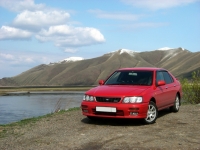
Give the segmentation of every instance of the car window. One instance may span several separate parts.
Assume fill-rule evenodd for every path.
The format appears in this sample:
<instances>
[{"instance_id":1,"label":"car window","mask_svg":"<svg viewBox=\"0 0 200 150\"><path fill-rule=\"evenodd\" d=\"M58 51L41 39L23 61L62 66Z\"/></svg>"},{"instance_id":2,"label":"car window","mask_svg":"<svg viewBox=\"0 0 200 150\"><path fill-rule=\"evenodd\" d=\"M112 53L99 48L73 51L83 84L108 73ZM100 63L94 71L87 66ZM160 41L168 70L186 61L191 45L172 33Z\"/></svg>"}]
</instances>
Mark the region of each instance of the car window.
<instances>
[{"instance_id":1,"label":"car window","mask_svg":"<svg viewBox=\"0 0 200 150\"><path fill-rule=\"evenodd\" d=\"M168 72L164 71L163 73L166 84L169 84L173 82L173 80L171 76Z\"/></svg>"},{"instance_id":2,"label":"car window","mask_svg":"<svg viewBox=\"0 0 200 150\"><path fill-rule=\"evenodd\" d=\"M152 83L153 76L153 72L151 71L133 71L129 70L131 71L118 71L112 74L110 78L105 82L106 85L117 84L124 85L122 84L129 85L151 85Z\"/></svg>"},{"instance_id":3,"label":"car window","mask_svg":"<svg viewBox=\"0 0 200 150\"><path fill-rule=\"evenodd\" d=\"M156 74L156 80L157 82L161 80L164 80L164 77L162 72L160 71L159 70Z\"/></svg>"},{"instance_id":4,"label":"car window","mask_svg":"<svg viewBox=\"0 0 200 150\"><path fill-rule=\"evenodd\" d=\"M116 83L121 73L120 72L116 72L112 74L112 75L106 83L109 84L111 84Z\"/></svg>"}]
</instances>

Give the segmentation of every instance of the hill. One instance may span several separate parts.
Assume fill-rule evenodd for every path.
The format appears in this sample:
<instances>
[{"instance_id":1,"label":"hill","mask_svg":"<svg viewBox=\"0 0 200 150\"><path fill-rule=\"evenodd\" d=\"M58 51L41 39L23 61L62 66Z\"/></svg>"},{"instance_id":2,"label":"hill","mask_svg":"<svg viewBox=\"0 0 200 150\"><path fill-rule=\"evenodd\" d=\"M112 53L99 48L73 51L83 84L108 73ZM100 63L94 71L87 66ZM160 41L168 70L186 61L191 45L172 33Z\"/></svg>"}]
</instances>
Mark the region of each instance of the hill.
<instances>
[{"instance_id":1,"label":"hill","mask_svg":"<svg viewBox=\"0 0 200 150\"><path fill-rule=\"evenodd\" d=\"M43 85L48 86L57 86L80 85L96 85L100 79L106 79L107 76L115 70L120 68L131 67L157 67L164 68L168 70L178 78L183 77L190 78L192 72L200 69L200 62L199 60L200 56L200 52L196 52L194 53L182 48L178 48L174 49L161 49L152 51L142 52L137 52L129 50L123 49L108 53L96 58L88 59L78 58L77 62L72 59L67 59L60 61L56 63L46 64L42 64L33 68L14 77L8 78L4 78L0 80L0 86L39 86Z\"/></svg>"}]
</instances>

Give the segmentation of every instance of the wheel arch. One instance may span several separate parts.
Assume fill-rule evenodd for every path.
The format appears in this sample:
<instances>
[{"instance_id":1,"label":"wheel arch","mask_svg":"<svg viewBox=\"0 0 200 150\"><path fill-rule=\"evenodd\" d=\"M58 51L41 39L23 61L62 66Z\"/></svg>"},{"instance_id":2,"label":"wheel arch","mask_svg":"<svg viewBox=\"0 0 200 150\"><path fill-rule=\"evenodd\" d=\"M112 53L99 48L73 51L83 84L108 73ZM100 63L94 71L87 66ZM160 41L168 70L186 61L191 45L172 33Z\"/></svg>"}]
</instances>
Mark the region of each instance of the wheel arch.
<instances>
[{"instance_id":1,"label":"wheel arch","mask_svg":"<svg viewBox=\"0 0 200 150\"><path fill-rule=\"evenodd\" d=\"M179 90L176 95L178 95L180 103L181 106L181 96Z\"/></svg>"},{"instance_id":2,"label":"wheel arch","mask_svg":"<svg viewBox=\"0 0 200 150\"><path fill-rule=\"evenodd\" d=\"M149 100L155 103L156 105L156 99L153 97Z\"/></svg>"}]
</instances>

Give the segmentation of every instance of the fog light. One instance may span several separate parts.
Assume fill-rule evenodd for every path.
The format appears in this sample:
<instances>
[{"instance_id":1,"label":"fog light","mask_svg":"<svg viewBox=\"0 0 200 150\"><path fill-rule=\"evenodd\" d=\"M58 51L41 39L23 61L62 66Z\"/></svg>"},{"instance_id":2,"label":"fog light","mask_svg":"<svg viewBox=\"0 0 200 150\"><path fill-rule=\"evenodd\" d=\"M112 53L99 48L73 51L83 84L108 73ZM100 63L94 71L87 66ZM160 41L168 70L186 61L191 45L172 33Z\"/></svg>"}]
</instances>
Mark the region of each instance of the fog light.
<instances>
[{"instance_id":1,"label":"fog light","mask_svg":"<svg viewBox=\"0 0 200 150\"><path fill-rule=\"evenodd\" d=\"M138 112L130 112L130 115L137 116L138 114Z\"/></svg>"}]
</instances>

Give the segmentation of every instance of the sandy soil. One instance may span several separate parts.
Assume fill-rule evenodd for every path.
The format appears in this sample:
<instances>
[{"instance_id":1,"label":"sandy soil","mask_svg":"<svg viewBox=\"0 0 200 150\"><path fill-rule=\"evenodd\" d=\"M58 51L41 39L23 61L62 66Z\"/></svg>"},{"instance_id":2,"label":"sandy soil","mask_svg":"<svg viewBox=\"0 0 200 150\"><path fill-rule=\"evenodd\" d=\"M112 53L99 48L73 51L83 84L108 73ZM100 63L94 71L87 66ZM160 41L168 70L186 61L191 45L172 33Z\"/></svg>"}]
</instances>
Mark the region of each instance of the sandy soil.
<instances>
[{"instance_id":1,"label":"sandy soil","mask_svg":"<svg viewBox=\"0 0 200 150\"><path fill-rule=\"evenodd\" d=\"M56 114L51 117L44 118L36 122L21 126L9 127L7 130L6 136L0 138L0 150L36 150L34 149L42 150L49 150L62 149L66 150L70 149L79 150L89 150L100 149L104 150L111 149L119 150L123 149L130 150L147 150L151 149L154 150L172 149L177 150L200 149L200 105L183 105L178 113L172 113L168 110L166 110L159 112L159 116L155 124L149 125L145 125L139 120L107 119L103 119L92 121L81 114L81 110L72 111L61 114ZM2 132L4 128L0 127L0 132Z\"/></svg>"}]
</instances>

